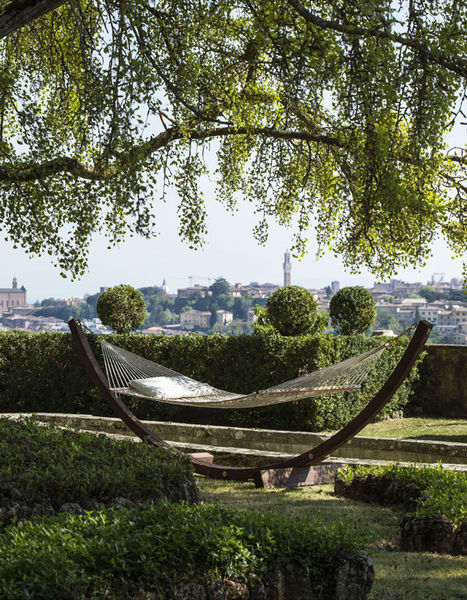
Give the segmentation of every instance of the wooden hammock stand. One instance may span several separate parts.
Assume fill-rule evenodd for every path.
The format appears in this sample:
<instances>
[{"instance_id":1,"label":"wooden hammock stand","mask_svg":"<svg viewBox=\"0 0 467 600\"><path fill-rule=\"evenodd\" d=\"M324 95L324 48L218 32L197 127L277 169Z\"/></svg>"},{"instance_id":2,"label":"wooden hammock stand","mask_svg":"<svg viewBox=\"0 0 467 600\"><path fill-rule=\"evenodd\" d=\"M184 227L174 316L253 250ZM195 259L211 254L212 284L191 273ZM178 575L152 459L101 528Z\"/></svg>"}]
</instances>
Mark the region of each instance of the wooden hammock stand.
<instances>
[{"instance_id":1,"label":"wooden hammock stand","mask_svg":"<svg viewBox=\"0 0 467 600\"><path fill-rule=\"evenodd\" d=\"M218 479L244 481L253 479L258 484L262 472L302 467L311 467L319 464L363 429L386 405L408 375L422 350L431 331L433 325L423 319L418 324L410 342L391 375L381 388L360 413L339 431L315 447L295 457L273 463L267 466L242 468L226 466L208 462L199 458L190 456L195 473ZM114 412L141 440L155 446L166 448L182 454L148 428L134 415L120 398L109 389L109 384L97 361L80 325L74 318L68 322L76 349L90 377Z\"/></svg>"}]
</instances>

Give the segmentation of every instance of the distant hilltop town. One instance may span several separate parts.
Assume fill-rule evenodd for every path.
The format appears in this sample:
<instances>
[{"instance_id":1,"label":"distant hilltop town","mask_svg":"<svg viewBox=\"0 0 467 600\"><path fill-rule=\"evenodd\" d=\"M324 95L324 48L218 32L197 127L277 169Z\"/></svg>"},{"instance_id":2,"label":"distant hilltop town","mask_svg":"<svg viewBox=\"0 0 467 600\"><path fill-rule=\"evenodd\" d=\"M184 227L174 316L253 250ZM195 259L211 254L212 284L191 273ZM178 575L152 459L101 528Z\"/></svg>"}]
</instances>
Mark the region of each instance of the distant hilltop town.
<instances>
[{"instance_id":1,"label":"distant hilltop town","mask_svg":"<svg viewBox=\"0 0 467 600\"><path fill-rule=\"evenodd\" d=\"M202 334L218 332L234 335L251 332L255 316L254 306L264 306L269 296L281 286L274 283L230 283L219 277L210 285L193 284L194 278L190 278L191 286L178 289L176 293L170 293L164 278L162 284L140 288L146 303L147 318L140 332L170 335L185 334L196 331ZM370 290L375 300L377 309L377 319L373 329L398 333L417 320L426 319L435 325L430 339L431 343L467 344L467 297L460 277L444 281L444 275L436 272L428 283L410 283L395 279L385 283L375 283ZM108 332L97 317L96 307L98 298L107 288L102 286L97 293L80 298L59 299L48 298L31 305L27 304L25 286L19 287L15 276L11 288L0 288L0 327L34 331L68 331L67 322L71 317L80 318L94 332ZM318 303L318 311L328 312L330 299L340 288L339 281L333 281L324 288L310 290ZM283 264L283 285L291 285L291 255L286 251Z\"/></svg>"}]
</instances>

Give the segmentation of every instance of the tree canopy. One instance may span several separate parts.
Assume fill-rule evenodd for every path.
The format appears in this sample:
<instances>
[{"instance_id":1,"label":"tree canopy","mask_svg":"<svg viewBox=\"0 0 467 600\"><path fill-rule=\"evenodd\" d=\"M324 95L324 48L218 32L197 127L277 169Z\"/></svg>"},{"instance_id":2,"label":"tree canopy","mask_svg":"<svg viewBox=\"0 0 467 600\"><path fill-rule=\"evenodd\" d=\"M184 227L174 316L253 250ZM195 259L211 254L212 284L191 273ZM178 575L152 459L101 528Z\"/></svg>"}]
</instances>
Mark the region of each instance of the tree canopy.
<instances>
[{"instance_id":1,"label":"tree canopy","mask_svg":"<svg viewBox=\"0 0 467 600\"><path fill-rule=\"evenodd\" d=\"M317 242L320 252L331 249L353 272L364 266L377 275L392 275L400 266L424 264L434 240L442 235L454 253L460 254L467 248L466 150L447 148L446 139L453 127L462 125L467 77L467 4L459 0L325 0L178 0L7 0L0 4L0 221L4 236L33 254L49 253L65 275L79 276L85 270L87 249L93 232L102 232L113 245L132 232L151 237L157 226L157 204L171 185L178 191L179 235L193 247L199 247L206 233L206 211L199 178L211 168L218 179L217 198L233 211L241 198L253 203L259 218L253 234L264 243L270 219L294 227L294 252L303 254L309 237ZM205 158L215 152L217 163L213 168Z\"/></svg>"},{"instance_id":2,"label":"tree canopy","mask_svg":"<svg viewBox=\"0 0 467 600\"><path fill-rule=\"evenodd\" d=\"M222 277L217 277L214 283L210 285L209 289L214 297L217 297L221 295L225 295L229 293L230 289L230 283L226 279Z\"/></svg>"}]
</instances>

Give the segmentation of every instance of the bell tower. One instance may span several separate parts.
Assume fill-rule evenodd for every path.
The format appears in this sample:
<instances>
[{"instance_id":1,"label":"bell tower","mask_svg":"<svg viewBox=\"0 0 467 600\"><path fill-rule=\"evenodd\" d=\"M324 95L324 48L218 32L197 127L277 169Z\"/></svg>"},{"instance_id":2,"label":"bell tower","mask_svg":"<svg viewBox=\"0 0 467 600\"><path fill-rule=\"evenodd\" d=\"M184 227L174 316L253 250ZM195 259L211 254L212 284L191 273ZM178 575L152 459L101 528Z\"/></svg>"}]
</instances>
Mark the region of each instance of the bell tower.
<instances>
[{"instance_id":1,"label":"bell tower","mask_svg":"<svg viewBox=\"0 0 467 600\"><path fill-rule=\"evenodd\" d=\"M291 254L288 250L284 254L283 273L284 271L284 286L290 286L291 282Z\"/></svg>"}]
</instances>

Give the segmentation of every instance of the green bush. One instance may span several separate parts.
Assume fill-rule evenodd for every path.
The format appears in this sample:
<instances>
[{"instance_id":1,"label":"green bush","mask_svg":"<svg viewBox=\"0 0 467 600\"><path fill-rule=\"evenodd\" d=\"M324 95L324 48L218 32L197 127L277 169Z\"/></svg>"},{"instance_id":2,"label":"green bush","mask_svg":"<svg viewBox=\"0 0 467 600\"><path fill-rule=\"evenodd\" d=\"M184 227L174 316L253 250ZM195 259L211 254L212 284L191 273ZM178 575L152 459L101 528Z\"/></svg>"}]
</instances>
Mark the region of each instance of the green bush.
<instances>
[{"instance_id":1,"label":"green bush","mask_svg":"<svg viewBox=\"0 0 467 600\"><path fill-rule=\"evenodd\" d=\"M350 482L354 479L366 480L376 478L394 480L413 490L417 490L415 514L433 516L444 515L459 525L467 520L467 473L444 469L441 465L431 467L401 466L397 464L390 464L385 466L345 468L339 472L337 479L344 482Z\"/></svg>"},{"instance_id":2,"label":"green bush","mask_svg":"<svg viewBox=\"0 0 467 600\"><path fill-rule=\"evenodd\" d=\"M30 419L17 421L3 418L0 422L0 507L8 507L15 502L30 506L37 504L49 504L55 509L68 502L83 504L92 500L106 503L114 498L122 496L133 501L146 501L162 498L178 499L187 497L182 487L188 485L196 497L196 487L191 464L188 459L159 448L127 441L112 440L104 435L79 434L69 430L40 425Z\"/></svg>"},{"instance_id":3,"label":"green bush","mask_svg":"<svg viewBox=\"0 0 467 600\"><path fill-rule=\"evenodd\" d=\"M286 286L278 289L269 297L266 303L266 309L267 319L271 324L281 335L288 336L296 336L316 333L317 311L318 305L312 294L307 290L298 286Z\"/></svg>"},{"instance_id":4,"label":"green bush","mask_svg":"<svg viewBox=\"0 0 467 600\"><path fill-rule=\"evenodd\" d=\"M283 337L278 335L224 336L198 336L118 335L105 336L112 343L199 380L208 382L216 387L240 393L245 393L269 387L358 354L381 343L381 339L324 335L296 337ZM10 330L0 333L0 412L49 412L78 413L112 416L112 411L93 386L72 347L70 334L52 333L35 334ZM183 422L316 431L339 428L355 415L383 385L407 346L407 339L401 338L387 349L365 382L361 391L314 398L298 402L261 408L240 410L214 410L171 406L144 400L126 399L129 406L140 418ZM412 386L418 376L415 368L382 413L380 418L402 408L408 401ZM97 357L101 361L100 336L90 335L89 341Z\"/></svg>"},{"instance_id":5,"label":"green bush","mask_svg":"<svg viewBox=\"0 0 467 600\"><path fill-rule=\"evenodd\" d=\"M97 304L97 312L103 324L112 327L117 333L127 333L136 329L144 322L146 315L146 309L144 299L141 292L128 285L119 285L106 290L99 298Z\"/></svg>"},{"instance_id":6,"label":"green bush","mask_svg":"<svg viewBox=\"0 0 467 600\"><path fill-rule=\"evenodd\" d=\"M306 569L318 598L326 579L326 572L340 552L360 553L366 540L362 534L341 524L329 528L309 519L300 520L246 511L238 512L222 507L205 504L191 506L161 501L152 505L143 504L129 510L105 510L80 516L66 514L33 522L25 522L9 526L0 536L0 596L12 600L41 599L81 600L92 598L131 598L143 592L156 592L162 598L166 589L174 589L179 582L189 580L193 582L227 578L246 580L254 575L261 575L295 561Z\"/></svg>"},{"instance_id":7,"label":"green bush","mask_svg":"<svg viewBox=\"0 0 467 600\"><path fill-rule=\"evenodd\" d=\"M331 299L330 304L330 313L332 324L344 335L353 335L365 332L375 322L377 313L374 298L368 290L360 286L351 286L340 289Z\"/></svg>"}]
</instances>

